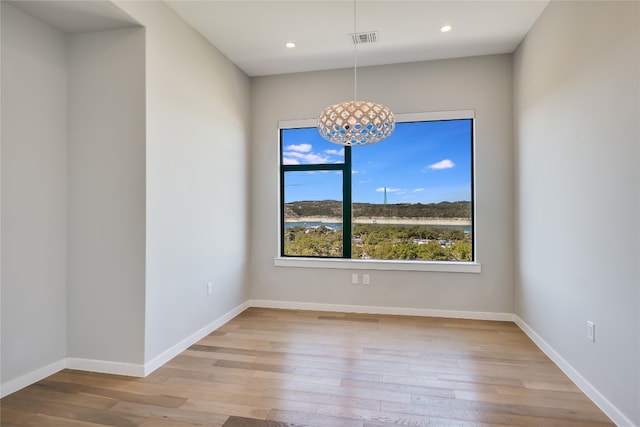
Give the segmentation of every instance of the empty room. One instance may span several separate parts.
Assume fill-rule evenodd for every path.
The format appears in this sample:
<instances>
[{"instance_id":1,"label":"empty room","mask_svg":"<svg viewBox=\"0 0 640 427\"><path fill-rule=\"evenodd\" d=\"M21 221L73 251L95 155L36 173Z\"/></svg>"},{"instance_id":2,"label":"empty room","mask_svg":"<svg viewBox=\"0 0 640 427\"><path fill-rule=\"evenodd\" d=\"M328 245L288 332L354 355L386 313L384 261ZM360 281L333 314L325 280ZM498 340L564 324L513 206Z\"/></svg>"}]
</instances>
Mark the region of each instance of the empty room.
<instances>
[{"instance_id":1,"label":"empty room","mask_svg":"<svg viewBox=\"0 0 640 427\"><path fill-rule=\"evenodd\" d=\"M257 1L1 0L0 281L0 424L4 426L280 427L503 426L640 426L640 1L547 1L263 0Z\"/></svg>"}]
</instances>

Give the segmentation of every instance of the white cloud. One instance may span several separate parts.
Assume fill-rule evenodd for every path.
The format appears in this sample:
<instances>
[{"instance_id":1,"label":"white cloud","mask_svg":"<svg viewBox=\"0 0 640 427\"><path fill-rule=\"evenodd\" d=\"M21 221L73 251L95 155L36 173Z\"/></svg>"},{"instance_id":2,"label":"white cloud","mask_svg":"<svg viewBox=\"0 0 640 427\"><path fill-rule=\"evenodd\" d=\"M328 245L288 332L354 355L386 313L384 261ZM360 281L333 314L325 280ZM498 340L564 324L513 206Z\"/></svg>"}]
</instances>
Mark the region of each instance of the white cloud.
<instances>
[{"instance_id":1,"label":"white cloud","mask_svg":"<svg viewBox=\"0 0 640 427\"><path fill-rule=\"evenodd\" d=\"M283 158L283 164L286 165L296 165L300 164L298 160L292 158L284 157Z\"/></svg>"},{"instance_id":2,"label":"white cloud","mask_svg":"<svg viewBox=\"0 0 640 427\"><path fill-rule=\"evenodd\" d=\"M323 163L327 163L329 159L326 157L317 154L311 153L309 154L304 156L305 161L308 163L316 164Z\"/></svg>"},{"instance_id":3,"label":"white cloud","mask_svg":"<svg viewBox=\"0 0 640 427\"><path fill-rule=\"evenodd\" d=\"M310 152L312 149L312 145L310 144L293 144L286 147L285 146L285 150L289 151L293 151L297 152L306 153Z\"/></svg>"},{"instance_id":4,"label":"white cloud","mask_svg":"<svg viewBox=\"0 0 640 427\"><path fill-rule=\"evenodd\" d=\"M403 191L401 190L403 189L393 188L386 188L386 192L389 193L395 193ZM383 192L385 191L385 187L380 187L375 190L377 192Z\"/></svg>"},{"instance_id":5,"label":"white cloud","mask_svg":"<svg viewBox=\"0 0 640 427\"><path fill-rule=\"evenodd\" d=\"M436 163L434 163L428 166L428 168L434 170L438 170L447 169L455 167L455 165L452 161L448 159L444 159Z\"/></svg>"},{"instance_id":6,"label":"white cloud","mask_svg":"<svg viewBox=\"0 0 640 427\"><path fill-rule=\"evenodd\" d=\"M339 163L343 160L335 160L334 156L344 156L345 148L337 149L328 149L321 152L313 152L313 145L305 142L300 144L293 144L285 146L283 154L283 164L287 165L306 164L320 164Z\"/></svg>"},{"instance_id":7,"label":"white cloud","mask_svg":"<svg viewBox=\"0 0 640 427\"><path fill-rule=\"evenodd\" d=\"M331 149L325 150L325 153L331 155L344 155L345 150L343 148L339 150Z\"/></svg>"},{"instance_id":8,"label":"white cloud","mask_svg":"<svg viewBox=\"0 0 640 427\"><path fill-rule=\"evenodd\" d=\"M414 192L422 192L426 190L425 188L417 188L412 191Z\"/></svg>"},{"instance_id":9,"label":"white cloud","mask_svg":"<svg viewBox=\"0 0 640 427\"><path fill-rule=\"evenodd\" d=\"M289 158L296 158L307 164L327 163L330 158L313 153L306 153L294 151L286 151L283 156L284 158L288 157Z\"/></svg>"}]
</instances>

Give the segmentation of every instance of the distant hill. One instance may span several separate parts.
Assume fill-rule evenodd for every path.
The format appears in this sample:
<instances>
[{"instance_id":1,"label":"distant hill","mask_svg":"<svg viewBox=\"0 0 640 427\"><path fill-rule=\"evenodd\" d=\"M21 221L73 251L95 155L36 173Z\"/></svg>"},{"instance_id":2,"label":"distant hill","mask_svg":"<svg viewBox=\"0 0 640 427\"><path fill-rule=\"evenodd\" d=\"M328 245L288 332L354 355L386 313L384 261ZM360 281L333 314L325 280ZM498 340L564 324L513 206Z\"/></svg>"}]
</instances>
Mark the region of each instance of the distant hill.
<instances>
[{"instance_id":1,"label":"distant hill","mask_svg":"<svg viewBox=\"0 0 640 427\"><path fill-rule=\"evenodd\" d=\"M410 204L406 203L394 204L353 203L353 217L383 217L406 218L471 218L471 203L467 201L458 201L456 202L445 202L426 204ZM321 201L299 201L285 204L285 213L287 218L308 217L340 217L342 213L342 203L334 200L325 200Z\"/></svg>"}]
</instances>

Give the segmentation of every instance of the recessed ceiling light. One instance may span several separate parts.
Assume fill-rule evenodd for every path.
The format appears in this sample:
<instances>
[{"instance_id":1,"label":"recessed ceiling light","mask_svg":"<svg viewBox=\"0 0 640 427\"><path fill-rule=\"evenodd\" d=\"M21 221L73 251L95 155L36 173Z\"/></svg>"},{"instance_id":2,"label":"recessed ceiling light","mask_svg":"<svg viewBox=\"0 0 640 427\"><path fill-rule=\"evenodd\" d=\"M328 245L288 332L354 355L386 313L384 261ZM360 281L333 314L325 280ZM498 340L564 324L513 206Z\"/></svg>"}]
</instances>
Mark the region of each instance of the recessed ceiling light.
<instances>
[{"instance_id":1,"label":"recessed ceiling light","mask_svg":"<svg viewBox=\"0 0 640 427\"><path fill-rule=\"evenodd\" d=\"M297 43L289 41L291 42L286 42L285 45L287 48L292 48L296 47L296 44Z\"/></svg>"},{"instance_id":2,"label":"recessed ceiling light","mask_svg":"<svg viewBox=\"0 0 640 427\"><path fill-rule=\"evenodd\" d=\"M453 27L450 25L445 25L440 28L441 33L442 32L445 33L451 31Z\"/></svg>"}]
</instances>

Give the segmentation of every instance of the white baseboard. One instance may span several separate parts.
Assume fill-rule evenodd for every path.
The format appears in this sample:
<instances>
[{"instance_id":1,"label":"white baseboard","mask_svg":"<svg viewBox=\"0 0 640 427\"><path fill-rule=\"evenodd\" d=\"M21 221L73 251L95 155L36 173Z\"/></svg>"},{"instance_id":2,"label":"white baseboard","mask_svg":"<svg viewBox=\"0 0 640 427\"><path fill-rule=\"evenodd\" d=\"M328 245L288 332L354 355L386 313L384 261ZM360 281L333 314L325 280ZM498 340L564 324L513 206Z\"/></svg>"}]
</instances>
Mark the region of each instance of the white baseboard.
<instances>
[{"instance_id":1,"label":"white baseboard","mask_svg":"<svg viewBox=\"0 0 640 427\"><path fill-rule=\"evenodd\" d=\"M258 300L249 300L250 307L337 312L402 315L471 319L477 320L514 321L550 359L610 418L617 425L623 427L638 427L591 384L518 316L510 313L483 312L404 308L330 304L297 302L293 301Z\"/></svg>"},{"instance_id":2,"label":"white baseboard","mask_svg":"<svg viewBox=\"0 0 640 427\"><path fill-rule=\"evenodd\" d=\"M142 364L138 364L100 360L68 357L66 360L66 368L94 372L127 376L140 377L144 376L144 367Z\"/></svg>"},{"instance_id":3,"label":"white baseboard","mask_svg":"<svg viewBox=\"0 0 640 427\"><path fill-rule=\"evenodd\" d=\"M233 309L211 323L184 339L144 365L128 363L70 357L62 359L21 376L0 385L0 397L4 397L19 390L44 379L66 368L87 371L110 374L140 377L146 376L201 339L223 325L249 307L249 300Z\"/></svg>"},{"instance_id":4,"label":"white baseboard","mask_svg":"<svg viewBox=\"0 0 640 427\"><path fill-rule=\"evenodd\" d=\"M529 337L589 398L618 426L631 427L638 427L605 397L569 363L558 353L528 325L518 316L514 314L514 321Z\"/></svg>"},{"instance_id":5,"label":"white baseboard","mask_svg":"<svg viewBox=\"0 0 640 427\"><path fill-rule=\"evenodd\" d=\"M350 305L252 299L241 304L214 321L192 334L143 365L76 358L65 358L0 385L0 397L6 396L56 373L66 368L105 373L132 376L146 376L176 356L250 307L337 312L401 315L501 321L514 321L551 360L618 426L631 427L638 427L604 396L543 339L517 315L509 313L483 312L448 310Z\"/></svg>"},{"instance_id":6,"label":"white baseboard","mask_svg":"<svg viewBox=\"0 0 640 427\"><path fill-rule=\"evenodd\" d=\"M246 301L228 312L219 318L184 339L154 358L144 365L143 373L142 377L148 375L160 367L197 342L229 321L249 307L249 301Z\"/></svg>"},{"instance_id":7,"label":"white baseboard","mask_svg":"<svg viewBox=\"0 0 640 427\"><path fill-rule=\"evenodd\" d=\"M235 317L249 307L272 308L337 312L401 315L471 319L482 320L513 321L515 315L508 313L479 312L392 307L385 307L333 304L267 300L248 300L184 339L143 365L127 363L69 357L41 368L1 385L1 397L5 396L45 378L65 368L120 375L143 377L148 375L197 342Z\"/></svg>"},{"instance_id":8,"label":"white baseboard","mask_svg":"<svg viewBox=\"0 0 640 427\"><path fill-rule=\"evenodd\" d=\"M510 313L482 312L449 310L410 308L351 305L297 302L291 301L261 300L249 300L250 307L321 311L352 313L377 314L400 315L430 317L437 317L482 320L505 321L514 321L514 315Z\"/></svg>"},{"instance_id":9,"label":"white baseboard","mask_svg":"<svg viewBox=\"0 0 640 427\"><path fill-rule=\"evenodd\" d=\"M4 397L19 390L35 383L65 368L66 366L66 359L62 359L28 373L17 378L0 385L0 397Z\"/></svg>"}]
</instances>

